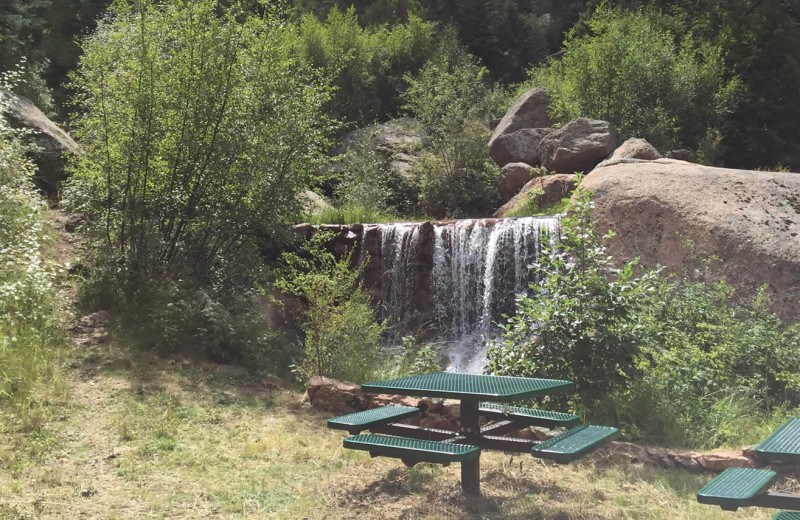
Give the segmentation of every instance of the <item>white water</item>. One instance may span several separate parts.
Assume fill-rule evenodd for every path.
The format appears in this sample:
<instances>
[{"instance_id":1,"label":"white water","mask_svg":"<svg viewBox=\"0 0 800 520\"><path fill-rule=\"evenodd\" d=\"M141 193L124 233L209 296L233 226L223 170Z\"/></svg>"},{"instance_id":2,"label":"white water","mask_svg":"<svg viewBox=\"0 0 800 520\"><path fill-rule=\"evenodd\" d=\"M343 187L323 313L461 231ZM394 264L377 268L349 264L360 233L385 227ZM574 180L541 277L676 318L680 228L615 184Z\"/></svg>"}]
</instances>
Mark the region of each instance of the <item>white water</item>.
<instances>
[{"instance_id":1,"label":"white water","mask_svg":"<svg viewBox=\"0 0 800 520\"><path fill-rule=\"evenodd\" d=\"M528 266L537 263L544 239L555 243L559 233L559 217L528 217L530 218L461 220L447 223L434 223L433 265L431 274L435 324L439 339L447 343L448 370L472 373L480 373L486 361L485 341L495 335L503 314L513 314L515 295L527 292L534 274ZM420 223L381 224L382 279L384 315L392 325L394 333L411 333L402 329L415 312L413 300L417 283L420 247Z\"/></svg>"}]
</instances>

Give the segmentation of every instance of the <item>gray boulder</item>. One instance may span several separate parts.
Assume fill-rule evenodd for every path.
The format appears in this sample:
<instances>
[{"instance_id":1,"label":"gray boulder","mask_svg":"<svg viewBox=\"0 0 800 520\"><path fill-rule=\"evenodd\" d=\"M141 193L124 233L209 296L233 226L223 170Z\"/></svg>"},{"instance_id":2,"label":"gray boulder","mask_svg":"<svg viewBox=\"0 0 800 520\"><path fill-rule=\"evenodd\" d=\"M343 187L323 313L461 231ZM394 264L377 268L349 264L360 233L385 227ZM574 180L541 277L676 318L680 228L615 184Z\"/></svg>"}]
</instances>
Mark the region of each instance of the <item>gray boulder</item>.
<instances>
[{"instance_id":1,"label":"gray boulder","mask_svg":"<svg viewBox=\"0 0 800 520\"><path fill-rule=\"evenodd\" d=\"M646 160L655 160L662 157L660 153L647 140L640 138L630 138L614 151L610 159L612 160L617 159L628 158Z\"/></svg>"},{"instance_id":2,"label":"gray boulder","mask_svg":"<svg viewBox=\"0 0 800 520\"><path fill-rule=\"evenodd\" d=\"M540 142L538 150L543 166L549 170L559 173L587 172L592 169L612 152L616 146L616 135L609 122L604 121L581 118L572 121L544 137Z\"/></svg>"},{"instance_id":3,"label":"gray boulder","mask_svg":"<svg viewBox=\"0 0 800 520\"><path fill-rule=\"evenodd\" d=\"M505 164L520 162L535 166L542 164L538 154L538 147L543 137L554 131L550 128L526 128L498 136L497 138L490 142L489 153L492 159L502 168Z\"/></svg>"},{"instance_id":4,"label":"gray boulder","mask_svg":"<svg viewBox=\"0 0 800 520\"><path fill-rule=\"evenodd\" d=\"M412 118L398 118L384 123L372 125L367 127L354 130L345 134L339 139L339 143L334 149L332 155L340 155L366 141L371 140L376 147L388 157L398 154L415 154L428 145L428 135L419 122Z\"/></svg>"},{"instance_id":5,"label":"gray boulder","mask_svg":"<svg viewBox=\"0 0 800 520\"><path fill-rule=\"evenodd\" d=\"M9 107L6 115L12 125L18 128L30 130L30 143L36 146L31 153L31 158L37 167L37 173L34 179L39 187L51 197L57 196L61 183L67 176L64 166L66 157L72 154L80 154L80 147L67 133L52 121L28 99L20 95L8 92L0 92L0 96L9 100Z\"/></svg>"},{"instance_id":6,"label":"gray boulder","mask_svg":"<svg viewBox=\"0 0 800 520\"><path fill-rule=\"evenodd\" d=\"M528 128L549 128L554 124L549 115L549 96L544 88L538 87L528 91L519 97L497 125L489 142L490 150L495 140L500 136Z\"/></svg>"},{"instance_id":7,"label":"gray boulder","mask_svg":"<svg viewBox=\"0 0 800 520\"><path fill-rule=\"evenodd\" d=\"M497 181L500 200L503 204L519 192L521 188L533 178L532 166L521 162L516 162L505 165L501 169Z\"/></svg>"}]
</instances>

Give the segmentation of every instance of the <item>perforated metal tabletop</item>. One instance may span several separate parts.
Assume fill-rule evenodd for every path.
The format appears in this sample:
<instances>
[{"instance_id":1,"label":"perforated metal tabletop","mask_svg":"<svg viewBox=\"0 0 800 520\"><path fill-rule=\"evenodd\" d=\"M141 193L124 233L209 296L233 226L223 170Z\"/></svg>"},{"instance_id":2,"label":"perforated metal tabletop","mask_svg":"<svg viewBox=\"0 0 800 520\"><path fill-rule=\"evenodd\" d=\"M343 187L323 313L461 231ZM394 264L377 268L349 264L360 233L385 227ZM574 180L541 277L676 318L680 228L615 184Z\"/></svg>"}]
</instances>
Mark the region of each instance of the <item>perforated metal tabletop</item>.
<instances>
[{"instance_id":1,"label":"perforated metal tabletop","mask_svg":"<svg viewBox=\"0 0 800 520\"><path fill-rule=\"evenodd\" d=\"M796 418L791 418L775 431L760 444L755 448L755 454L757 459L764 462L781 462L800 463L800 419Z\"/></svg>"},{"instance_id":2,"label":"perforated metal tabletop","mask_svg":"<svg viewBox=\"0 0 800 520\"><path fill-rule=\"evenodd\" d=\"M462 374L446 372L428 374L362 384L362 391L370 393L393 393L405 395L451 398L456 399L475 398L488 401L507 402L546 395L555 392L571 391L575 387L573 382L564 380L544 379L486 375Z\"/></svg>"}]
</instances>

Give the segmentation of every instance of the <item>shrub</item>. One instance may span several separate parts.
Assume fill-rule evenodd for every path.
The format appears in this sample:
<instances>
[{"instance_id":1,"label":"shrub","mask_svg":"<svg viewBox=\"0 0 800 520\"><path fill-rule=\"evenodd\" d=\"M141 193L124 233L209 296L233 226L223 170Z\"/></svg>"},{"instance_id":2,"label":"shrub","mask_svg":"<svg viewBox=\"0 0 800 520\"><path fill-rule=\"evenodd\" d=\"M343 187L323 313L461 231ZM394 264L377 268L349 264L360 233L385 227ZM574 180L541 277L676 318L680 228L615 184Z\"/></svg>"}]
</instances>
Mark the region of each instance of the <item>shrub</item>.
<instances>
[{"instance_id":1,"label":"shrub","mask_svg":"<svg viewBox=\"0 0 800 520\"><path fill-rule=\"evenodd\" d=\"M408 24L398 24L391 27L384 24L365 29L360 26L355 10L352 6L344 13L336 7L332 8L323 22L312 14L307 14L302 19L296 48L300 58L310 65L323 71L331 79L334 90L331 99L325 108L330 116L343 122L346 126L361 127L378 119L385 119L396 114L401 104L399 94L407 88L405 75L419 70L433 51L433 26L414 16L410 17Z\"/></svg>"},{"instance_id":2,"label":"shrub","mask_svg":"<svg viewBox=\"0 0 800 520\"><path fill-rule=\"evenodd\" d=\"M227 256L244 256L257 251L256 243L299 211L296 194L306 186L321 162L328 122L319 109L329 96L325 81L291 57L288 47L296 35L267 11L263 16L247 15L235 3L227 9L210 0L161 3L139 0L115 2L110 19L85 41L80 71L75 77L84 111L76 124L86 152L72 165L73 175L66 197L70 207L88 213L95 221L94 234L118 265L117 276L181 279L199 285L206 283Z\"/></svg>"},{"instance_id":3,"label":"shrub","mask_svg":"<svg viewBox=\"0 0 800 520\"><path fill-rule=\"evenodd\" d=\"M305 305L304 320L301 326L305 334L304 357L297 367L298 376L304 381L313 374L358 382L367 380L380 363L382 351L378 341L385 326L376 320L370 296L362 288L359 281L360 270L351 268L352 251L338 258L324 247L331 237L329 233L317 232L307 241L304 255L286 251L282 257L284 265L283 275L275 285L283 291L300 297Z\"/></svg>"},{"instance_id":4,"label":"shrub","mask_svg":"<svg viewBox=\"0 0 800 520\"><path fill-rule=\"evenodd\" d=\"M4 117L9 101L1 95L3 91L14 91L19 75L15 72L0 74L0 404L11 403L25 426L33 426L39 403L36 391L44 384L56 387L59 381L57 368L58 348L65 340L61 326L63 308L57 277L60 267L47 261L42 254L46 225L44 217L46 205L34 189L30 177L34 172L34 167L26 157L21 132L11 128Z\"/></svg>"},{"instance_id":5,"label":"shrub","mask_svg":"<svg viewBox=\"0 0 800 520\"><path fill-rule=\"evenodd\" d=\"M637 312L640 298L650 289L653 273L639 277L634 276L635 261L619 269L613 267L591 223L591 205L589 192L580 192L577 201L562 222L562 234L557 250L546 249L536 268L540 273L540 283L531 287L536 291L532 297L518 296L516 312L503 327L502 339L491 346L488 354L491 370L500 374L559 378L575 380L577 394L588 408L603 401L609 392L624 385L634 370L638 343L642 328L632 317Z\"/></svg>"},{"instance_id":6,"label":"shrub","mask_svg":"<svg viewBox=\"0 0 800 520\"><path fill-rule=\"evenodd\" d=\"M415 78L409 78L410 86L406 93L407 107L430 134L431 147L414 166L415 174L423 179L420 197L425 211L437 217L450 216L454 217L483 216L496 209L498 196L495 181L499 171L489 158L486 144L490 135L487 123L503 99L502 90L490 88L485 81L486 72L459 44L453 29L449 28L441 38L437 52Z\"/></svg>"},{"instance_id":7,"label":"shrub","mask_svg":"<svg viewBox=\"0 0 800 520\"><path fill-rule=\"evenodd\" d=\"M712 149L716 134L725 134L727 121L743 94L743 87L737 78L727 78L721 47L706 42L696 41L681 27L680 18L661 13L654 8L632 11L608 7L603 3L587 22L588 34L580 35L574 30L567 38L563 58L531 71L533 81L547 86L550 91L554 112L563 120L585 117L607 120L616 128L622 140L633 136L645 138L662 151L681 145L704 149L709 160L718 152Z\"/></svg>"},{"instance_id":8,"label":"shrub","mask_svg":"<svg viewBox=\"0 0 800 520\"><path fill-rule=\"evenodd\" d=\"M653 270L637 275L633 261L616 270L591 222L589 194L583 192L563 222L560 248L540 257L541 280L533 297L518 297L516 313L505 325L501 338L492 345L488 354L491 370L502 374L574 379L582 408L594 420L617 424L631 437L675 445L713 447L732 442L751 442L763 435L764 425L782 419L787 410L800 405L800 325L787 326L770 310L764 289L748 301L738 302L731 287L723 282L702 282L686 277L666 277Z\"/></svg>"}]
</instances>

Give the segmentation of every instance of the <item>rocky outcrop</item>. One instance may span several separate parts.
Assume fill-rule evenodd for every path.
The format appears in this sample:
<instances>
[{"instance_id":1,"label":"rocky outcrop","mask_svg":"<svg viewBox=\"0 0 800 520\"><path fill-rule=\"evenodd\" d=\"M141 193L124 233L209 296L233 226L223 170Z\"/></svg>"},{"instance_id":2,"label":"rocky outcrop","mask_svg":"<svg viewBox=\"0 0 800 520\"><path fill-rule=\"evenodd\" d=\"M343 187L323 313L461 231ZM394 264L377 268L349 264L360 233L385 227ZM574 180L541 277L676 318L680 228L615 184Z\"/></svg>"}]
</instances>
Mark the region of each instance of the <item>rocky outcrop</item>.
<instances>
[{"instance_id":1,"label":"rocky outcrop","mask_svg":"<svg viewBox=\"0 0 800 520\"><path fill-rule=\"evenodd\" d=\"M501 136L515 132L522 129L539 128L550 128L554 124L549 115L549 97L545 89L538 87L526 92L518 98L497 125L489 142L490 150L494 142Z\"/></svg>"},{"instance_id":2,"label":"rocky outcrop","mask_svg":"<svg viewBox=\"0 0 800 520\"><path fill-rule=\"evenodd\" d=\"M298 194L297 198L301 205L305 214L310 215L317 215L321 214L326 210L332 207L322 196L310 190L304 190Z\"/></svg>"},{"instance_id":3,"label":"rocky outcrop","mask_svg":"<svg viewBox=\"0 0 800 520\"><path fill-rule=\"evenodd\" d=\"M501 202L504 203L510 199L519 192L521 188L533 178L533 168L528 164L516 162L503 166L498 177L497 182Z\"/></svg>"},{"instance_id":4,"label":"rocky outcrop","mask_svg":"<svg viewBox=\"0 0 800 520\"><path fill-rule=\"evenodd\" d=\"M412 118L398 118L384 123L372 125L364 128L354 130L345 134L338 140L338 144L333 151L333 155L340 155L368 140L372 140L373 144L381 151L389 156L401 153L415 153L428 145L428 135L419 122Z\"/></svg>"},{"instance_id":5,"label":"rocky outcrop","mask_svg":"<svg viewBox=\"0 0 800 520\"><path fill-rule=\"evenodd\" d=\"M552 205L569 196L575 189L577 185L576 174L555 174L536 178L528 182L516 195L497 210L492 216L498 218L512 216L526 205L533 201L539 209Z\"/></svg>"},{"instance_id":6,"label":"rocky outcrop","mask_svg":"<svg viewBox=\"0 0 800 520\"><path fill-rule=\"evenodd\" d=\"M30 142L35 146L35 150L31 152L31 158L37 167L37 173L34 179L38 186L51 197L57 196L61 183L67 176L65 169L65 158L71 154L76 154L80 152L80 147L68 134L54 123L29 100L23 96L7 92L0 92L2 96L10 101L7 114L9 121L16 127L31 131Z\"/></svg>"},{"instance_id":7,"label":"rocky outcrop","mask_svg":"<svg viewBox=\"0 0 800 520\"><path fill-rule=\"evenodd\" d=\"M626 158L646 160L655 160L662 157L658 151L647 141L641 138L629 138L611 154L610 160Z\"/></svg>"},{"instance_id":8,"label":"rocky outcrop","mask_svg":"<svg viewBox=\"0 0 800 520\"><path fill-rule=\"evenodd\" d=\"M619 263L639 256L645 264L665 266L668 272L680 273L695 266L695 252L708 257L715 255L721 260L709 264L709 277L726 279L742 295L751 295L762 285L766 285L774 308L783 318L793 321L800 320L800 180L800 173L758 172L707 167L672 159L649 161L621 159L597 168L584 179L581 186L594 192L593 216L599 230L613 229L617 236L609 242L609 251ZM686 236L693 241L696 251L688 251L681 243Z\"/></svg>"},{"instance_id":9,"label":"rocky outcrop","mask_svg":"<svg viewBox=\"0 0 800 520\"><path fill-rule=\"evenodd\" d=\"M561 128L545 136L540 142L538 150L542 165L551 171L558 173L564 173L585 172L590 170L612 153L616 146L616 134L609 122L604 121L581 118L572 121Z\"/></svg>"},{"instance_id":10,"label":"rocky outcrop","mask_svg":"<svg viewBox=\"0 0 800 520\"><path fill-rule=\"evenodd\" d=\"M538 152L538 147L543 137L551 133L554 130L550 128L526 128L498 136L497 138L490 142L489 149L489 153L491 157L498 166L502 167L508 164L521 162L533 166L537 166L541 164Z\"/></svg>"}]
</instances>

